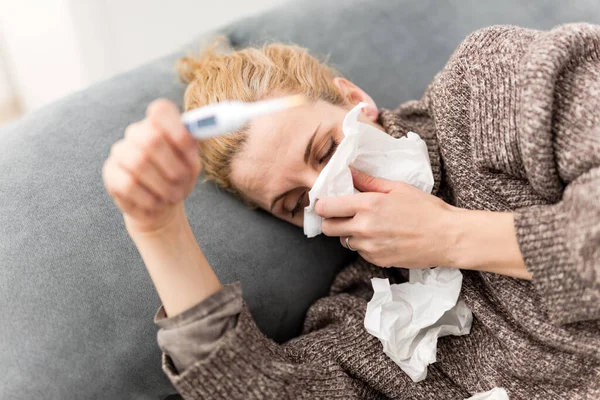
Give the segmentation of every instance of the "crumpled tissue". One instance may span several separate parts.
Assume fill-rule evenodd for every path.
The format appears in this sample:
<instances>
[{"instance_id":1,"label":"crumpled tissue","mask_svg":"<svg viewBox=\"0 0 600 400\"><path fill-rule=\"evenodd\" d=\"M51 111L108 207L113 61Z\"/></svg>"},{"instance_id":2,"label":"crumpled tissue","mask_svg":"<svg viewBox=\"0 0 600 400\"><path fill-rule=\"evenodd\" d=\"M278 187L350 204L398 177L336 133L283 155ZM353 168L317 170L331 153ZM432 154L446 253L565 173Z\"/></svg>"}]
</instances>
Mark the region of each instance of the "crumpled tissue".
<instances>
[{"instance_id":1,"label":"crumpled tissue","mask_svg":"<svg viewBox=\"0 0 600 400\"><path fill-rule=\"evenodd\" d=\"M509 400L509 397L505 389L500 387L496 387L489 391L475 394L475 395L465 400Z\"/></svg>"},{"instance_id":2,"label":"crumpled tissue","mask_svg":"<svg viewBox=\"0 0 600 400\"><path fill-rule=\"evenodd\" d=\"M321 172L308 194L310 204L305 208L304 217L304 234L310 238L319 235L321 231L322 218L315 213L315 205L318 198L350 195L356 193L351 173L349 166L373 176L394 181L404 181L430 194L433 188L434 180L426 144L415 132L409 132L406 137L395 138L380 130L368 124L358 122L358 117L366 103L360 103L348 113L344 119L342 127L344 138L339 144L337 149Z\"/></svg>"},{"instance_id":3,"label":"crumpled tissue","mask_svg":"<svg viewBox=\"0 0 600 400\"><path fill-rule=\"evenodd\" d=\"M374 294L367 306L364 324L367 331L378 338L383 345L383 350L415 383L426 378L428 365L436 361L437 341L439 337L450 335L467 335L470 331L473 315L464 302L459 299L462 283L462 274L459 269L440 267L429 269L410 269L409 274L409 282L391 285L387 279L372 278Z\"/></svg>"}]
</instances>

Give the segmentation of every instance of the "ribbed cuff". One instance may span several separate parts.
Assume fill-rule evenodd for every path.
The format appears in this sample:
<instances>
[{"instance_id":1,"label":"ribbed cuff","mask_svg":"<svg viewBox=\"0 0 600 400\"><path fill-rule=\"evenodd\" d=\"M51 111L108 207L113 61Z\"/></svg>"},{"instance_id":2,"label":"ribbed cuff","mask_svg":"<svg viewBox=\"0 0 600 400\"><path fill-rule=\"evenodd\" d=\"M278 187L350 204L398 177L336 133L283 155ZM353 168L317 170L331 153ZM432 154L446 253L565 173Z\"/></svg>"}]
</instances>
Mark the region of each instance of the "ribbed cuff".
<instances>
[{"instance_id":1,"label":"ribbed cuff","mask_svg":"<svg viewBox=\"0 0 600 400\"><path fill-rule=\"evenodd\" d=\"M514 214L515 227L521 252L528 270L533 275L532 282L541 299L550 320L556 324L564 324L589 319L591 311L585 300L585 287L575 267L574 257L571 253L568 244L568 217L561 209L561 203L555 205L545 206L535 206L517 210Z\"/></svg>"},{"instance_id":2,"label":"ribbed cuff","mask_svg":"<svg viewBox=\"0 0 600 400\"><path fill-rule=\"evenodd\" d=\"M234 398L247 398L260 397L269 386L273 390L280 389L275 393L280 394L288 384L285 374L278 373L276 364L268 361L285 361L277 356L276 345L268 340L260 331L254 322L245 304L243 308L235 328L228 331L216 345L213 352L181 373L178 372L169 356L163 353L163 370L179 392L185 398L205 398L209 399Z\"/></svg>"}]
</instances>

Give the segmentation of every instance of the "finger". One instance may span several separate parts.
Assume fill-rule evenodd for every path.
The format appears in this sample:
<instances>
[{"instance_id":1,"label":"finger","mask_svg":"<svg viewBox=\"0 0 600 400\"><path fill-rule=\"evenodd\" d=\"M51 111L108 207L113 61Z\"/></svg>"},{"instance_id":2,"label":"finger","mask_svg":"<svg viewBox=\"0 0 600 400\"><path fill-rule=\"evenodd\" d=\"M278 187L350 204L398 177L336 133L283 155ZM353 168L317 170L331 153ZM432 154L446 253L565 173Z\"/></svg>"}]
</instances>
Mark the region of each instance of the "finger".
<instances>
[{"instance_id":1,"label":"finger","mask_svg":"<svg viewBox=\"0 0 600 400\"><path fill-rule=\"evenodd\" d=\"M340 236L340 242L342 246L350 250L355 250L356 248L350 244L350 239L353 237L349 236Z\"/></svg>"},{"instance_id":2,"label":"finger","mask_svg":"<svg viewBox=\"0 0 600 400\"><path fill-rule=\"evenodd\" d=\"M340 237L345 236L352 236L353 232L352 225L352 218L329 218L323 220L322 225L322 232L327 236L335 237L338 236Z\"/></svg>"},{"instance_id":3,"label":"finger","mask_svg":"<svg viewBox=\"0 0 600 400\"><path fill-rule=\"evenodd\" d=\"M197 157L196 146L196 142L180 119L180 113L176 105L172 101L164 99L157 99L148 106L147 113L147 117L151 123L156 125L165 131L170 142L183 154L184 154L191 166L194 161L194 158Z\"/></svg>"},{"instance_id":4,"label":"finger","mask_svg":"<svg viewBox=\"0 0 600 400\"><path fill-rule=\"evenodd\" d=\"M114 162L110 162L105 167L107 179L107 189L112 196L125 199L137 207L147 210L152 210L158 207L160 204L159 200L146 188L141 184L127 171Z\"/></svg>"},{"instance_id":5,"label":"finger","mask_svg":"<svg viewBox=\"0 0 600 400\"><path fill-rule=\"evenodd\" d=\"M340 236L340 241L341 245L349 250L359 252L362 257L364 253L363 248L361 245L364 241L361 238L352 236L342 236L341 238Z\"/></svg>"},{"instance_id":6,"label":"finger","mask_svg":"<svg viewBox=\"0 0 600 400\"><path fill-rule=\"evenodd\" d=\"M350 169L352 173L354 187L362 192L374 192L387 193L391 191L394 187L394 182L384 179L375 177L362 172L355 169L351 167Z\"/></svg>"},{"instance_id":7,"label":"finger","mask_svg":"<svg viewBox=\"0 0 600 400\"><path fill-rule=\"evenodd\" d=\"M129 172L134 178L151 191L154 196L166 202L175 203L182 200L184 188L182 185L176 185L169 181L160 173L158 169L151 160L148 152L143 151L131 142L123 141L114 146L113 153L116 163L121 167Z\"/></svg>"},{"instance_id":8,"label":"finger","mask_svg":"<svg viewBox=\"0 0 600 400\"><path fill-rule=\"evenodd\" d=\"M373 197L373 194L369 193L357 193L357 194L335 197L327 197L319 199L316 203L315 210L318 215L324 218L329 218L352 217L360 210L363 209L368 208L369 202Z\"/></svg>"},{"instance_id":9,"label":"finger","mask_svg":"<svg viewBox=\"0 0 600 400\"><path fill-rule=\"evenodd\" d=\"M189 180L192 176L192 172L189 167L186 159L166 138L166 133L159 128L148 121L144 121L138 125L137 124L126 131L126 138L132 141L149 155L152 161L159 170L162 176L172 182L176 183Z\"/></svg>"}]
</instances>

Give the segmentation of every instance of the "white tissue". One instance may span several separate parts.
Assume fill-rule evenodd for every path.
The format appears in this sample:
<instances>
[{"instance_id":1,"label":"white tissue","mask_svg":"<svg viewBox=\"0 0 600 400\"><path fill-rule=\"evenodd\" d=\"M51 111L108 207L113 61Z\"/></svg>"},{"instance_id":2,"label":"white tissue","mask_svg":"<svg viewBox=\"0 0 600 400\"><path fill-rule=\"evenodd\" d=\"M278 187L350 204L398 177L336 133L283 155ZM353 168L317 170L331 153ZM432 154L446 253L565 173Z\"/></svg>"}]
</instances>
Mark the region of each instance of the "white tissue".
<instances>
[{"instance_id":1,"label":"white tissue","mask_svg":"<svg viewBox=\"0 0 600 400\"><path fill-rule=\"evenodd\" d=\"M410 269L409 274L409 282L391 285L387 279L372 278L374 293L372 300L368 304L364 322L366 330L381 341L384 351L415 383L426 378L428 365L436 361L437 341L439 337L450 335L467 335L470 331L472 320L472 314L463 301L458 300L462 284L462 275L459 269L439 267L431 269Z\"/></svg>"},{"instance_id":2,"label":"white tissue","mask_svg":"<svg viewBox=\"0 0 600 400\"><path fill-rule=\"evenodd\" d=\"M310 204L305 208L304 217L304 233L310 238L321 233L322 218L315 213L314 208L317 200L322 197L351 195L356 192L354 188L351 172L349 166L373 176L390 180L406 182L428 193L432 191L434 181L426 144L415 132L409 132L406 137L394 138L382 131L370 125L358 121L358 116L366 103L360 103L349 112L344 119L342 129L345 137L339 144L337 149L326 166L322 170L309 194Z\"/></svg>"},{"instance_id":3,"label":"white tissue","mask_svg":"<svg viewBox=\"0 0 600 400\"><path fill-rule=\"evenodd\" d=\"M497 387L487 392L478 393L471 397L465 400L509 400L509 397L505 389Z\"/></svg>"}]
</instances>

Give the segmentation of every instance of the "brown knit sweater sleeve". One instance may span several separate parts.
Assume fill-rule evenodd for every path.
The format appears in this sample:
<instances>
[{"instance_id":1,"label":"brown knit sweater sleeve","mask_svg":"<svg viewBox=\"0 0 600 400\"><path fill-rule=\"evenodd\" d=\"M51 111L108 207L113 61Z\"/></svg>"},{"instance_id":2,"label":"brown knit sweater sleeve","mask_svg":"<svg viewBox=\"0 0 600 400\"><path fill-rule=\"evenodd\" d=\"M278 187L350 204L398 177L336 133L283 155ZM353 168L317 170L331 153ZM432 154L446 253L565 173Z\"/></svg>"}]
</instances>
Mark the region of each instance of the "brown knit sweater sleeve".
<instances>
[{"instance_id":1,"label":"brown knit sweater sleeve","mask_svg":"<svg viewBox=\"0 0 600 400\"><path fill-rule=\"evenodd\" d=\"M197 361L203 359L212 352L225 333L236 325L243 306L240 282L224 285L220 290L184 312L172 317L167 316L163 306L159 308L154 320L160 329L157 335L158 344L161 349L169 358L177 371L184 371Z\"/></svg>"},{"instance_id":2,"label":"brown knit sweater sleeve","mask_svg":"<svg viewBox=\"0 0 600 400\"><path fill-rule=\"evenodd\" d=\"M526 265L533 276L533 284L539 294L549 316L554 323L563 324L589 320L600 320L600 232L599 228L600 214L600 168L595 168L584 174L569 184L564 192L562 201L554 205L544 206L534 206L517 210L514 215L518 242Z\"/></svg>"},{"instance_id":3,"label":"brown knit sweater sleeve","mask_svg":"<svg viewBox=\"0 0 600 400\"><path fill-rule=\"evenodd\" d=\"M511 201L521 205L514 212L516 236L527 268L533 275L532 281L540 305L553 323L564 324L589 320L600 320L600 26L580 23L563 25L546 32L507 26L485 28L470 35L459 47L438 81L435 100L439 106L449 99L454 108L438 106L437 125L444 127L445 119L463 115L461 106L469 109L467 128L474 163L477 168L488 171L489 185L496 178L499 183L496 191L509 200L498 210L509 211ZM521 180L528 180L531 192L522 190ZM479 197L485 200L483 192Z\"/></svg>"},{"instance_id":4,"label":"brown knit sweater sleeve","mask_svg":"<svg viewBox=\"0 0 600 400\"><path fill-rule=\"evenodd\" d=\"M519 108L516 116L519 129L519 143L524 168L528 179L535 190L555 204L551 205L540 205L517 210L515 214L515 222L518 241L528 270L533 274L533 282L553 322L564 323L600 319L600 26L584 24L570 24L545 32L533 41L519 64L517 73Z\"/></svg>"},{"instance_id":5,"label":"brown knit sweater sleeve","mask_svg":"<svg viewBox=\"0 0 600 400\"><path fill-rule=\"evenodd\" d=\"M208 299L210 304L202 303L192 309L182 318L190 320L184 325L190 332L186 333L182 326L183 321L169 319L174 334L178 335L181 343L177 343L176 337L167 338L164 331L161 348L165 351L162 357L163 369L179 393L186 399L268 399L361 398L369 393L358 381L347 374L341 365L330 361L314 361L299 357L293 352L286 349L286 345L279 345L264 336L255 323L241 295L241 287L236 284ZM228 309L239 309L239 314L234 317L227 315L225 324L208 320L206 316L222 317ZM319 333L344 328L338 323L322 327ZM192 337L202 340L198 343L193 343ZM221 329L221 333L213 334L215 328ZM164 324L165 320L159 318L158 322ZM162 326L162 332L170 326Z\"/></svg>"}]
</instances>

